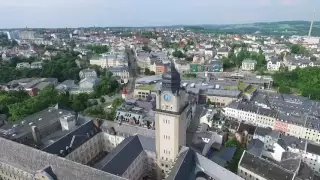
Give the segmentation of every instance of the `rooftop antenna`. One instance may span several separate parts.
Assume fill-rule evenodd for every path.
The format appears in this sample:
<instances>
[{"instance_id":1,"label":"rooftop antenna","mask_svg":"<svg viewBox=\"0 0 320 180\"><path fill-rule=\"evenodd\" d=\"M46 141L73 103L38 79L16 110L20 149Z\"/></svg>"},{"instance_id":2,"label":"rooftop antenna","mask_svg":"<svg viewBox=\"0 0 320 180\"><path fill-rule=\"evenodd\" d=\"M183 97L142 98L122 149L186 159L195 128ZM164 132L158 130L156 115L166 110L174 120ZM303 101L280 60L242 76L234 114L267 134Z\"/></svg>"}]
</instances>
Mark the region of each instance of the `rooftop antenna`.
<instances>
[{"instance_id":1,"label":"rooftop antenna","mask_svg":"<svg viewBox=\"0 0 320 180\"><path fill-rule=\"evenodd\" d=\"M308 37L310 37L312 32L313 25L316 15L316 10L314 9L313 19L312 19L309 31Z\"/></svg>"}]
</instances>

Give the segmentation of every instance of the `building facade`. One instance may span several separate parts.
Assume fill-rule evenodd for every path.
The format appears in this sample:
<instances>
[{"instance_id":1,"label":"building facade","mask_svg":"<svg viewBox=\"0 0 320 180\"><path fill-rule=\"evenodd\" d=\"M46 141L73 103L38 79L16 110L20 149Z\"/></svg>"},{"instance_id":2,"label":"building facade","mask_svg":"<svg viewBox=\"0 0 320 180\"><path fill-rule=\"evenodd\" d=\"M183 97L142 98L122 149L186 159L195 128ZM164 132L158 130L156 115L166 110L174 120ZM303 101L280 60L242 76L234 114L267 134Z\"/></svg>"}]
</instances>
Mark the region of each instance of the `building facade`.
<instances>
[{"instance_id":1,"label":"building facade","mask_svg":"<svg viewBox=\"0 0 320 180\"><path fill-rule=\"evenodd\" d=\"M246 71L250 71L254 70L257 63L256 61L250 59L247 59L243 60L242 64L241 69Z\"/></svg>"},{"instance_id":2,"label":"building facade","mask_svg":"<svg viewBox=\"0 0 320 180\"><path fill-rule=\"evenodd\" d=\"M174 64L172 64L170 70L162 76L163 80L161 90L157 92L156 97L157 102L156 103L155 123L156 135L156 147L157 161L159 169L157 177L160 179L164 178L168 173L180 151L180 146L184 146L186 143L186 136L187 116L186 112L188 105L186 101L186 94L184 89L180 89L180 75L175 68Z\"/></svg>"}]
</instances>

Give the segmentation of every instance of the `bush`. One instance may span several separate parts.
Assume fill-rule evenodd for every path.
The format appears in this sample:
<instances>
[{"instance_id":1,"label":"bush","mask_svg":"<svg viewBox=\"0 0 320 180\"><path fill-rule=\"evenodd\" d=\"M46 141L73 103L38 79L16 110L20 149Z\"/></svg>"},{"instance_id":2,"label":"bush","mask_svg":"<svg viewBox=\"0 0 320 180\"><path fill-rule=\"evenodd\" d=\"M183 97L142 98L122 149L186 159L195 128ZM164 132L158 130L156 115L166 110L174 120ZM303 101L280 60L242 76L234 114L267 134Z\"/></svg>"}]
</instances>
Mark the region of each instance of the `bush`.
<instances>
[{"instance_id":1,"label":"bush","mask_svg":"<svg viewBox=\"0 0 320 180\"><path fill-rule=\"evenodd\" d=\"M101 103L105 103L105 98L103 97L101 97L100 100Z\"/></svg>"},{"instance_id":2,"label":"bush","mask_svg":"<svg viewBox=\"0 0 320 180\"><path fill-rule=\"evenodd\" d=\"M279 91L280 93L289 94L291 93L291 89L289 87L282 85L280 86L279 87Z\"/></svg>"}]
</instances>

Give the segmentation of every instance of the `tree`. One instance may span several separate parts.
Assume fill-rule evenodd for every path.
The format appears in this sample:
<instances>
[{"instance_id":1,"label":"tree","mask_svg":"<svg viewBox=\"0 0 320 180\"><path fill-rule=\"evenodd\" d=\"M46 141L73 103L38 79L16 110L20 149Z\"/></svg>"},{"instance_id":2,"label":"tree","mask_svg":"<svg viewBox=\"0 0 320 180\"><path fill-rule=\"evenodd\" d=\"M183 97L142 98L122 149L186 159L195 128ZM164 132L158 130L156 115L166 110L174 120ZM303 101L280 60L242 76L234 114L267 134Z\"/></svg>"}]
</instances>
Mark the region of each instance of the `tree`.
<instances>
[{"instance_id":1,"label":"tree","mask_svg":"<svg viewBox=\"0 0 320 180\"><path fill-rule=\"evenodd\" d=\"M263 68L266 64L265 56L263 54L259 53L253 53L250 58L257 61L257 65L256 68L258 69Z\"/></svg>"},{"instance_id":2,"label":"tree","mask_svg":"<svg viewBox=\"0 0 320 180\"><path fill-rule=\"evenodd\" d=\"M278 87L283 86L296 89L302 94L300 95L316 100L320 100L320 69L315 67L308 67L306 68L301 68L303 69L298 68L292 71L286 71L275 73L273 76L274 82L274 86ZM287 92L286 88L281 87L281 91Z\"/></svg>"},{"instance_id":3,"label":"tree","mask_svg":"<svg viewBox=\"0 0 320 180\"><path fill-rule=\"evenodd\" d=\"M110 112L106 113L108 114L106 115L108 120L112 120L113 121L116 117L115 118L117 108L125 102L122 98L118 98L114 100L113 101L111 105L111 109Z\"/></svg>"},{"instance_id":4,"label":"tree","mask_svg":"<svg viewBox=\"0 0 320 180\"><path fill-rule=\"evenodd\" d=\"M208 97L207 101L207 105L210 105L211 103L211 101Z\"/></svg>"},{"instance_id":5,"label":"tree","mask_svg":"<svg viewBox=\"0 0 320 180\"><path fill-rule=\"evenodd\" d=\"M93 51L98 54L102 54L103 53L108 52L109 49L108 46L104 45L88 45L87 48L88 49Z\"/></svg>"},{"instance_id":6,"label":"tree","mask_svg":"<svg viewBox=\"0 0 320 180\"><path fill-rule=\"evenodd\" d=\"M224 69L228 69L234 67L235 67L235 61L234 61L229 58L223 57L222 59L223 67ZM234 55L232 58L235 57L236 58Z\"/></svg>"},{"instance_id":7,"label":"tree","mask_svg":"<svg viewBox=\"0 0 320 180\"><path fill-rule=\"evenodd\" d=\"M50 106L54 105L58 102L60 98L58 93L55 89L54 87L48 87L39 92L37 96L30 98L24 101L12 104L8 106L10 117L9 119L12 121L20 120L24 118L29 115L44 109Z\"/></svg>"},{"instance_id":8,"label":"tree","mask_svg":"<svg viewBox=\"0 0 320 180\"><path fill-rule=\"evenodd\" d=\"M250 53L246 50L242 49L238 54L236 58L234 59L235 61L234 63L238 66L236 67L240 67L242 63L243 60L247 58L250 58L251 57Z\"/></svg>"},{"instance_id":9,"label":"tree","mask_svg":"<svg viewBox=\"0 0 320 180\"><path fill-rule=\"evenodd\" d=\"M172 54L174 57L180 58L184 58L186 56L179 50L174 51Z\"/></svg>"},{"instance_id":10,"label":"tree","mask_svg":"<svg viewBox=\"0 0 320 180\"><path fill-rule=\"evenodd\" d=\"M24 101L25 100L29 98L30 98L28 94L24 91L10 91L8 92L4 91L0 91L0 114L7 114L5 115L9 116L9 111L8 107L9 105Z\"/></svg>"},{"instance_id":11,"label":"tree","mask_svg":"<svg viewBox=\"0 0 320 180\"><path fill-rule=\"evenodd\" d=\"M316 61L317 59L317 57L313 56L309 59L312 61Z\"/></svg>"},{"instance_id":12,"label":"tree","mask_svg":"<svg viewBox=\"0 0 320 180\"><path fill-rule=\"evenodd\" d=\"M94 88L94 97L100 97L104 95L108 95L116 92L119 87L119 83L113 78L112 77L112 73L110 73L108 72L106 76L102 76L99 84L95 85Z\"/></svg>"},{"instance_id":13,"label":"tree","mask_svg":"<svg viewBox=\"0 0 320 180\"><path fill-rule=\"evenodd\" d=\"M291 48L291 53L296 54L303 54L307 53L307 52L306 48L300 45L294 44L296 45L292 45Z\"/></svg>"},{"instance_id":14,"label":"tree","mask_svg":"<svg viewBox=\"0 0 320 180\"><path fill-rule=\"evenodd\" d=\"M100 100L101 103L105 103L105 98L103 97L101 97Z\"/></svg>"},{"instance_id":15,"label":"tree","mask_svg":"<svg viewBox=\"0 0 320 180\"><path fill-rule=\"evenodd\" d=\"M96 107L87 108L84 112L85 115L98 118L106 118L106 114L102 106L94 106Z\"/></svg>"},{"instance_id":16,"label":"tree","mask_svg":"<svg viewBox=\"0 0 320 180\"><path fill-rule=\"evenodd\" d=\"M149 75L155 75L155 72L154 71L150 71Z\"/></svg>"},{"instance_id":17,"label":"tree","mask_svg":"<svg viewBox=\"0 0 320 180\"><path fill-rule=\"evenodd\" d=\"M280 85L278 90L279 90L280 93L289 94L291 93L291 89L289 87L282 85Z\"/></svg>"},{"instance_id":18,"label":"tree","mask_svg":"<svg viewBox=\"0 0 320 180\"><path fill-rule=\"evenodd\" d=\"M97 104L98 106L98 101L97 100L93 100L92 103L92 104L96 106Z\"/></svg>"},{"instance_id":19,"label":"tree","mask_svg":"<svg viewBox=\"0 0 320 180\"><path fill-rule=\"evenodd\" d=\"M146 45L145 44L142 48L142 50L143 50L150 53L151 51L151 49Z\"/></svg>"},{"instance_id":20,"label":"tree","mask_svg":"<svg viewBox=\"0 0 320 180\"><path fill-rule=\"evenodd\" d=\"M150 69L146 68L145 69L144 74L147 75L151 74L150 73Z\"/></svg>"},{"instance_id":21,"label":"tree","mask_svg":"<svg viewBox=\"0 0 320 180\"><path fill-rule=\"evenodd\" d=\"M187 61L192 62L193 60L193 56L189 56L184 59Z\"/></svg>"},{"instance_id":22,"label":"tree","mask_svg":"<svg viewBox=\"0 0 320 180\"><path fill-rule=\"evenodd\" d=\"M80 112L86 109L87 107L87 103L89 98L89 94L85 93L79 93L81 94L76 94L71 96L70 99L72 103L71 105L72 109L77 110L75 111Z\"/></svg>"}]
</instances>

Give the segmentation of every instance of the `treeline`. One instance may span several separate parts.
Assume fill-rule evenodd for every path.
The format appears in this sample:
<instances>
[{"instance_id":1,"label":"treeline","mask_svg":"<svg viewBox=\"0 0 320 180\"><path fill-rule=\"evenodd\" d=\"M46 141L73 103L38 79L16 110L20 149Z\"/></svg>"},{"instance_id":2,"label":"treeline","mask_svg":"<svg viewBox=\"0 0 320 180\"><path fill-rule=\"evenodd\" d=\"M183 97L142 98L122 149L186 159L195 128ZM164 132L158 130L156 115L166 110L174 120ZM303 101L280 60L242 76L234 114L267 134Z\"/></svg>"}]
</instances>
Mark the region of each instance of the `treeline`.
<instances>
[{"instance_id":1,"label":"treeline","mask_svg":"<svg viewBox=\"0 0 320 180\"><path fill-rule=\"evenodd\" d=\"M53 87L48 88L41 90L37 96L31 97L24 91L18 91L0 92L0 114L6 114L9 118L10 121L14 121L23 119L27 116L42 110L50 106L60 103L72 108L74 110L78 112L82 112L89 107L97 104L93 104L89 99L99 98L105 95L114 94L118 92L120 88L118 83L115 79L111 78L112 73L107 73L106 75L101 77L101 81L98 85L94 86L94 90L91 94L83 93L78 94L60 93ZM106 116L109 114L101 114Z\"/></svg>"},{"instance_id":2,"label":"treeline","mask_svg":"<svg viewBox=\"0 0 320 180\"><path fill-rule=\"evenodd\" d=\"M1 33L0 34L0 46L9 47L11 48L18 44L15 40L10 40L8 39L7 34Z\"/></svg>"},{"instance_id":3,"label":"treeline","mask_svg":"<svg viewBox=\"0 0 320 180\"><path fill-rule=\"evenodd\" d=\"M228 56L229 57L226 57L222 58L224 68L226 69L234 67L239 67L242 65L242 61L246 59L250 59L258 61L257 62L256 69L260 69L265 67L266 63L265 56L260 52L261 53L252 52L252 53L248 51L244 48L236 55L235 53L234 55L234 49L232 49Z\"/></svg>"},{"instance_id":4,"label":"treeline","mask_svg":"<svg viewBox=\"0 0 320 180\"><path fill-rule=\"evenodd\" d=\"M43 69L16 69L16 64L20 62L29 62L36 61L36 59L32 58L27 59L16 57L8 63L3 63L0 67L0 83L6 83L12 80L23 78L40 77L48 77L57 78L61 82L68 79L79 79L79 73L81 69L78 67L75 61L77 57L76 54L70 53L62 53L64 54L59 54L51 59L50 61L46 60L43 63Z\"/></svg>"},{"instance_id":5,"label":"treeline","mask_svg":"<svg viewBox=\"0 0 320 180\"><path fill-rule=\"evenodd\" d=\"M294 90L296 91L303 96L308 97L315 100L320 100L320 68L312 67L307 67L309 68L304 68L302 69L298 68L292 71L290 71L280 72L273 75L274 85L279 88L279 92L284 93L289 93Z\"/></svg>"},{"instance_id":6,"label":"treeline","mask_svg":"<svg viewBox=\"0 0 320 180\"><path fill-rule=\"evenodd\" d=\"M108 52L109 48L107 45L88 45L87 48L88 49L95 52L95 53L100 54Z\"/></svg>"}]
</instances>

